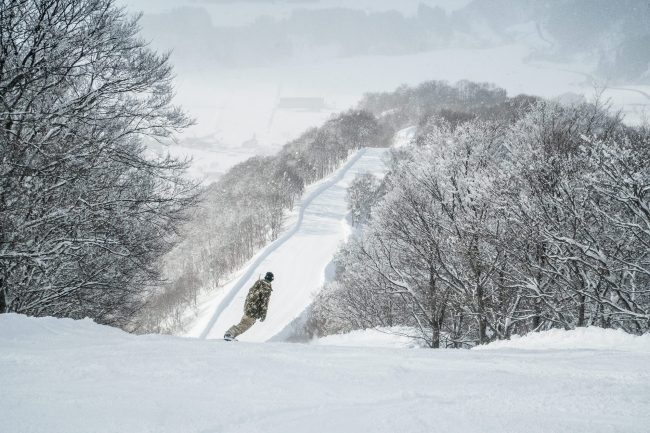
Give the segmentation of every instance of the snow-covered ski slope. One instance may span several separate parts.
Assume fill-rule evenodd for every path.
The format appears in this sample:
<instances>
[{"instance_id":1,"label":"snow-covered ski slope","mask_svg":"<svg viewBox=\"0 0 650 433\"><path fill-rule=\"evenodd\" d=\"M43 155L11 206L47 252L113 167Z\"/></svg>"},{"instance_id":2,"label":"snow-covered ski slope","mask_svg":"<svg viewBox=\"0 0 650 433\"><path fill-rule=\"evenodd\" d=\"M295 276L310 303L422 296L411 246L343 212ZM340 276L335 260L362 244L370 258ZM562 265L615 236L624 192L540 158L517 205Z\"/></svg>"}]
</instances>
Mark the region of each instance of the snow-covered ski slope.
<instances>
[{"instance_id":1,"label":"snow-covered ski slope","mask_svg":"<svg viewBox=\"0 0 650 433\"><path fill-rule=\"evenodd\" d=\"M252 344L162 336L135 336L90 322L48 318L35 319L13 314L0 314L0 432L7 433L427 433L648 433L650 424L650 336L625 338L621 345L600 330L594 330L592 339L601 334L608 347L593 348L583 344L580 349L546 349L541 344L534 351L500 347L493 350L448 350L339 347L283 343ZM576 331L559 331L543 339L561 342Z\"/></svg>"},{"instance_id":2,"label":"snow-covered ski slope","mask_svg":"<svg viewBox=\"0 0 650 433\"><path fill-rule=\"evenodd\" d=\"M259 323L238 338L243 341L266 341L274 337L279 338L286 334L288 326L305 311L312 301L315 293L321 288L328 275L333 256L350 231L346 198L347 187L358 174L369 173L382 177L386 172L385 158L388 148L364 148L352 155L346 163L333 174L308 188L289 221L288 227L280 237L257 254L232 282L228 283L200 306L197 318L191 326L188 335L204 338L222 338L225 331L241 319L245 298L249 289L257 279L268 271L272 271L275 276L267 317L263 323ZM396 145L412 137L412 127L396 134Z\"/></svg>"}]
</instances>

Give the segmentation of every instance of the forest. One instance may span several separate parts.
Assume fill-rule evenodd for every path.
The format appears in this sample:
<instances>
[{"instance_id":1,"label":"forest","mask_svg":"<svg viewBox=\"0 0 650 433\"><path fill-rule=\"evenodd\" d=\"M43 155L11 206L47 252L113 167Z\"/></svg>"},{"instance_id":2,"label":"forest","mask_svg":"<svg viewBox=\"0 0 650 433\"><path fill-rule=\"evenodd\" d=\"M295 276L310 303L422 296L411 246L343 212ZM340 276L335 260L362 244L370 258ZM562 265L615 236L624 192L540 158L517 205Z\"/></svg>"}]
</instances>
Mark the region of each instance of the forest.
<instances>
[{"instance_id":1,"label":"forest","mask_svg":"<svg viewBox=\"0 0 650 433\"><path fill-rule=\"evenodd\" d=\"M198 197L197 186L184 175L189 162L167 156L153 157L144 144L144 138L164 141L191 124L191 119L173 103L172 71L166 55L156 54L138 34L138 17L132 17L110 0L81 1L54 0L50 1L2 1L0 9L0 311L30 315L79 318L90 317L102 324L128 327L148 302L153 290L161 283L159 261L174 245L179 226Z\"/></svg>"},{"instance_id":2,"label":"forest","mask_svg":"<svg viewBox=\"0 0 650 433\"><path fill-rule=\"evenodd\" d=\"M520 97L490 108L464 112L434 112L421 116L413 146L393 150L390 172L382 182L362 176L350 187L349 204L355 223L363 228L338 252L336 278L319 294L312 309L305 334L318 336L372 327L404 325L413 330L408 336L425 341L429 347L467 347L534 331L592 326L621 329L640 335L650 328L650 134L648 126L632 127L627 125L601 101L567 106L553 102ZM367 99L375 107L413 97L417 90L402 89L393 94L373 95Z\"/></svg>"}]
</instances>

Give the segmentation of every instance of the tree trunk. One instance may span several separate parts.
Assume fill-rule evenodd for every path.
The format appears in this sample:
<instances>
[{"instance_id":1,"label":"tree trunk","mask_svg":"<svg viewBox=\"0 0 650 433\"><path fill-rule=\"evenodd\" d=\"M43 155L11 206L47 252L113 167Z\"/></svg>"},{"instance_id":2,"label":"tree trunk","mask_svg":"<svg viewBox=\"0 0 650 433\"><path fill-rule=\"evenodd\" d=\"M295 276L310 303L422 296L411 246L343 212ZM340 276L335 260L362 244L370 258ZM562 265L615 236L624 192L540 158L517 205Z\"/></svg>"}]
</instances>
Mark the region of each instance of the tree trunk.
<instances>
[{"instance_id":1,"label":"tree trunk","mask_svg":"<svg viewBox=\"0 0 650 433\"><path fill-rule=\"evenodd\" d=\"M6 296L6 289L4 285L4 279L0 279L0 314L8 312L8 304Z\"/></svg>"},{"instance_id":2,"label":"tree trunk","mask_svg":"<svg viewBox=\"0 0 650 433\"><path fill-rule=\"evenodd\" d=\"M479 344L485 343L488 341L487 336L487 321L485 316L483 295L484 297L483 287L478 284L476 290L477 302L479 333Z\"/></svg>"},{"instance_id":3,"label":"tree trunk","mask_svg":"<svg viewBox=\"0 0 650 433\"><path fill-rule=\"evenodd\" d=\"M429 284L428 288L429 304L432 329L432 337L431 348L440 348L440 321L438 315L438 306L436 276L433 255L433 253L429 260Z\"/></svg>"},{"instance_id":4,"label":"tree trunk","mask_svg":"<svg viewBox=\"0 0 650 433\"><path fill-rule=\"evenodd\" d=\"M585 296L582 294L580 294L579 297L578 323L577 324L578 327L583 327L586 325L585 322Z\"/></svg>"},{"instance_id":5,"label":"tree trunk","mask_svg":"<svg viewBox=\"0 0 650 433\"><path fill-rule=\"evenodd\" d=\"M486 322L485 318L481 316L480 318L479 316L479 344L482 344L487 342L488 341L487 336L486 330L487 330Z\"/></svg>"},{"instance_id":6,"label":"tree trunk","mask_svg":"<svg viewBox=\"0 0 650 433\"><path fill-rule=\"evenodd\" d=\"M540 316L541 312L539 307L538 306L538 300L535 300L534 313L535 313L532 318L532 331L538 331L541 324L541 318Z\"/></svg>"},{"instance_id":7,"label":"tree trunk","mask_svg":"<svg viewBox=\"0 0 650 433\"><path fill-rule=\"evenodd\" d=\"M434 323L432 329L432 338L431 347L435 349L439 348L440 346L440 327L436 324L438 323Z\"/></svg>"}]
</instances>

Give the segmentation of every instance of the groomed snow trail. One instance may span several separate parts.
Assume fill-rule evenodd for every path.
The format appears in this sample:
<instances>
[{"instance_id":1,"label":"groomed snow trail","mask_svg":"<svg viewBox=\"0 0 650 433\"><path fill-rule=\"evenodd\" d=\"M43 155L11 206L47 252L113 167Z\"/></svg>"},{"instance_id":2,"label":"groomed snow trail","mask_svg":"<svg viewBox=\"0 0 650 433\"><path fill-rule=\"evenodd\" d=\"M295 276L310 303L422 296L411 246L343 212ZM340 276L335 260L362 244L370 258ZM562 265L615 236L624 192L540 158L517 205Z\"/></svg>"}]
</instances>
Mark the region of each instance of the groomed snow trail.
<instances>
[{"instance_id":1,"label":"groomed snow trail","mask_svg":"<svg viewBox=\"0 0 650 433\"><path fill-rule=\"evenodd\" d=\"M360 150L331 176L311 186L297 207L296 222L276 240L260 252L243 271L241 276L221 289L219 294L201 308L202 312L192 326L188 335L203 338L221 338L228 328L239 321L243 312L243 306L248 290L257 279L269 270L276 275L266 320L256 325L239 338L243 341L266 341L279 334L311 304L314 295L322 286L326 279L326 271L335 253L350 231L347 220L348 212L346 198L347 187L358 174L367 173L383 176L387 170L384 161L388 148L366 148Z\"/></svg>"},{"instance_id":2,"label":"groomed snow trail","mask_svg":"<svg viewBox=\"0 0 650 433\"><path fill-rule=\"evenodd\" d=\"M647 433L650 420L650 353L640 337L624 344L630 350L598 349L533 350L499 349L481 351L342 347L281 343L252 344L162 336L135 336L85 320L30 318L13 314L0 314L0 431L8 433L355 433L363 432L384 433ZM547 335L544 339L564 340L561 333ZM612 348L618 345L606 336Z\"/></svg>"}]
</instances>

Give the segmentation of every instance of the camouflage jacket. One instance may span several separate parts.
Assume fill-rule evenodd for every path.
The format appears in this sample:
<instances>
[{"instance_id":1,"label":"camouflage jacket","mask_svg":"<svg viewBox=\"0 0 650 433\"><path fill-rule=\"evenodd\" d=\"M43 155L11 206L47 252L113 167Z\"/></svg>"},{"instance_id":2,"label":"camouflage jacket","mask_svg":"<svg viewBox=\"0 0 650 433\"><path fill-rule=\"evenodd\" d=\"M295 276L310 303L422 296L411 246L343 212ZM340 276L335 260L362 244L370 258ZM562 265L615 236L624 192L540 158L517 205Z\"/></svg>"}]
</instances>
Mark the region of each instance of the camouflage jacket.
<instances>
[{"instance_id":1,"label":"camouflage jacket","mask_svg":"<svg viewBox=\"0 0 650 433\"><path fill-rule=\"evenodd\" d=\"M262 321L265 319L267 313L268 305L272 290L271 284L265 280L258 280L250 289L246 298L244 309L244 315L258 319Z\"/></svg>"}]
</instances>

